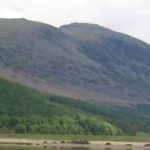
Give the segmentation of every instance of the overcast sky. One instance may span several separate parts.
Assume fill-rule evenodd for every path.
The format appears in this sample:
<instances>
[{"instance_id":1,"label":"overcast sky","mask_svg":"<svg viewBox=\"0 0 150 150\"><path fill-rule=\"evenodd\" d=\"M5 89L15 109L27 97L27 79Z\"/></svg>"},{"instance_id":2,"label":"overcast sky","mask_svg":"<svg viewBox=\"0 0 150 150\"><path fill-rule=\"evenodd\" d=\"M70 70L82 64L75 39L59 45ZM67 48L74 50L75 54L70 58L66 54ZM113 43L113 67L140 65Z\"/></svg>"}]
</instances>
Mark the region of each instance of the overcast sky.
<instances>
[{"instance_id":1,"label":"overcast sky","mask_svg":"<svg viewBox=\"0 0 150 150\"><path fill-rule=\"evenodd\" d=\"M59 26L65 24L73 22L82 22L95 23L109 28L121 32L126 33L150 43L150 0L0 0L0 18L26 18L32 20L44 22L55 26Z\"/></svg>"}]
</instances>

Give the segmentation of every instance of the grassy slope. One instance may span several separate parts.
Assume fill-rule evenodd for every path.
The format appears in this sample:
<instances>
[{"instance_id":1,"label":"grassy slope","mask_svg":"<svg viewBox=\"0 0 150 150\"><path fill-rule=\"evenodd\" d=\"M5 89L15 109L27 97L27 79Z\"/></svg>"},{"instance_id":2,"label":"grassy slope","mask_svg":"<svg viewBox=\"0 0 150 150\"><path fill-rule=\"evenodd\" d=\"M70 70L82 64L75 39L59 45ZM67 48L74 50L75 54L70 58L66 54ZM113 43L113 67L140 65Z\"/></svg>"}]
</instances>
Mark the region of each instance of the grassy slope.
<instances>
[{"instance_id":1,"label":"grassy slope","mask_svg":"<svg viewBox=\"0 0 150 150\"><path fill-rule=\"evenodd\" d=\"M55 97L49 97L49 100L56 103L61 104L65 106L69 106L74 108L74 107L80 110L83 110L89 113L96 115L101 116L106 120L111 123L120 128L123 129L124 133L132 134L136 134L138 131L142 131L148 133L150 133L150 125L149 127L150 121L150 106L148 105L139 105L132 107L122 107L103 105L94 104L83 101L70 99L71 98L64 98L57 96L53 96Z\"/></svg>"},{"instance_id":2,"label":"grassy slope","mask_svg":"<svg viewBox=\"0 0 150 150\"><path fill-rule=\"evenodd\" d=\"M106 122L99 117L101 116L97 116L83 110L79 110L77 107L67 106L57 103L48 100L49 97L54 98L56 97L42 94L37 91L21 85L8 81L9 80L0 79L0 133L7 133L8 131L14 133L45 133L74 134L96 134L104 132L110 132L113 134L120 132L116 127ZM105 128L106 125L106 130L101 131L101 127Z\"/></svg>"},{"instance_id":3,"label":"grassy slope","mask_svg":"<svg viewBox=\"0 0 150 150\"><path fill-rule=\"evenodd\" d=\"M14 116L14 115L19 116L29 115L48 116L54 115L54 112L56 115L60 115L62 113L67 114L71 113L63 106L58 104L47 102L47 97L44 95L36 91L24 86L18 85L20 84L13 83L7 80L1 79L0 80L0 115L4 115L3 114L11 116L11 115ZM55 111L58 110L59 108L59 111Z\"/></svg>"},{"instance_id":4,"label":"grassy slope","mask_svg":"<svg viewBox=\"0 0 150 150\"><path fill-rule=\"evenodd\" d=\"M124 133L129 134L135 134L140 131L150 133L150 126L149 128L150 120L150 107L144 105L131 108L124 108L116 107L101 105L97 105L90 103L78 100L50 95L45 95L27 87L8 81L9 80L0 79L0 115L2 116L4 115L21 117L24 116L35 116L43 118L46 117L46 118L57 116L66 116L75 117L80 114L84 116L89 116L88 120L89 126L93 125L92 121L96 124L96 115L98 120L103 120L112 124L121 129L123 129ZM63 118L63 120L66 124L73 123L71 120L65 120L68 118ZM39 118L33 118L37 123ZM46 124L49 120L47 118ZM58 120L56 124L60 121ZM85 126L81 126L84 128Z\"/></svg>"}]
</instances>

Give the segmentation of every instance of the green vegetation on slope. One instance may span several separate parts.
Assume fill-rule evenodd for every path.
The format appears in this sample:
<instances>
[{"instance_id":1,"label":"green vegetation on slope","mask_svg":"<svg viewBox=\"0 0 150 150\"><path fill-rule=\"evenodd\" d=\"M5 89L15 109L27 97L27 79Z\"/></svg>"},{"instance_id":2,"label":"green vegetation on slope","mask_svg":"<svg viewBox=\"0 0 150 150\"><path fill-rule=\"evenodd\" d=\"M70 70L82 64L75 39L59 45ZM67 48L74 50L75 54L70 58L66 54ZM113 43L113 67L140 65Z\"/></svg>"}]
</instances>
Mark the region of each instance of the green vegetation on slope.
<instances>
[{"instance_id":1,"label":"green vegetation on slope","mask_svg":"<svg viewBox=\"0 0 150 150\"><path fill-rule=\"evenodd\" d=\"M27 87L8 81L9 80L0 79L0 133L40 133L51 134L49 133L58 134L102 134L113 135L122 134L122 131L116 127L97 116L78 109L79 108L73 108L69 106L65 106L51 101L48 101L49 97Z\"/></svg>"},{"instance_id":2,"label":"green vegetation on slope","mask_svg":"<svg viewBox=\"0 0 150 150\"><path fill-rule=\"evenodd\" d=\"M84 134L107 135L119 135L123 134L134 135L141 133L150 133L150 106L142 105L135 106L131 108L120 107L101 105L96 104L68 98L51 95L45 95L27 87L8 81L9 80L0 79L0 133L29 133L52 134Z\"/></svg>"},{"instance_id":3,"label":"green vegetation on slope","mask_svg":"<svg viewBox=\"0 0 150 150\"><path fill-rule=\"evenodd\" d=\"M74 100L70 98L65 98L57 96L50 96L49 99L50 101L63 105L67 107L69 106L70 107L76 108L83 111L99 116L103 117L104 119L117 127L123 130L124 133L130 135L135 135L139 133L140 132L144 132L150 134L150 106L148 105L139 105L131 107L125 107L102 105L94 104L83 101L78 100Z\"/></svg>"},{"instance_id":4,"label":"green vegetation on slope","mask_svg":"<svg viewBox=\"0 0 150 150\"><path fill-rule=\"evenodd\" d=\"M42 116L46 117L51 116L55 114L58 115L65 114L69 114L68 110L63 106L58 104L47 102L47 97L44 95L34 90L24 86L18 85L20 84L13 83L7 80L1 79L0 80L0 114L1 116L5 114L5 115L12 116L20 116L35 115ZM59 111L55 111L58 110L59 108Z\"/></svg>"}]
</instances>

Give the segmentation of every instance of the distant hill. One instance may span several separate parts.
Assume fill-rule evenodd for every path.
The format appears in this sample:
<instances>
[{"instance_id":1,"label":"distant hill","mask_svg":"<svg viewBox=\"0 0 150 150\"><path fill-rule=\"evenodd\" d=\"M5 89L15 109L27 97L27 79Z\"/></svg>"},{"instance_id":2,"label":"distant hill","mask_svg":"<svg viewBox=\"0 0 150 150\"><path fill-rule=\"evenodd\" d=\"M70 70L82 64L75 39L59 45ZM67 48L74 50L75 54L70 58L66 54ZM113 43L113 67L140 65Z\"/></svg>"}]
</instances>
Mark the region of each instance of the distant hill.
<instances>
[{"instance_id":1,"label":"distant hill","mask_svg":"<svg viewBox=\"0 0 150 150\"><path fill-rule=\"evenodd\" d=\"M150 54L150 45L127 35L119 33L97 25L82 23L75 23L56 28L46 24L30 21L23 19L0 19L0 76L29 86L48 93L71 97L82 99L94 100L100 103L106 104L125 105L150 104L150 60L149 62Z\"/></svg>"}]
</instances>

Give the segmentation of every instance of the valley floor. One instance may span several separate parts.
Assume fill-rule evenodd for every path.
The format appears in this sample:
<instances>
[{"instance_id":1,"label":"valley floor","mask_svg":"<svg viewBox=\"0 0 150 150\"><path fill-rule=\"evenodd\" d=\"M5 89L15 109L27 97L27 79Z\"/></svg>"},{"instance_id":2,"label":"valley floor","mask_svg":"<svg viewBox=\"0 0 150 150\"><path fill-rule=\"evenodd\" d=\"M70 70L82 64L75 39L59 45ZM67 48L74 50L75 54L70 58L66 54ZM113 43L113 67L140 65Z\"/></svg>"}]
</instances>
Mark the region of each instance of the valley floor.
<instances>
[{"instance_id":1,"label":"valley floor","mask_svg":"<svg viewBox=\"0 0 150 150\"><path fill-rule=\"evenodd\" d=\"M32 140L30 139L35 140L48 140L69 141L69 140L74 141L117 141L124 142L122 141L133 142L150 142L150 135L133 136L112 136L96 135L65 135L49 134L0 134L0 139L23 139Z\"/></svg>"},{"instance_id":2,"label":"valley floor","mask_svg":"<svg viewBox=\"0 0 150 150\"><path fill-rule=\"evenodd\" d=\"M95 148L93 149L100 148L110 147L115 148L124 148L122 147L129 148L137 149L144 148L150 148L150 136L134 136L136 137L130 136L115 137L103 136L97 136L87 135L89 136L83 135L80 136L70 135L28 135L0 135L0 144L4 144L9 145L9 144L18 145L23 145L42 146L46 146L65 147L80 147Z\"/></svg>"},{"instance_id":3,"label":"valley floor","mask_svg":"<svg viewBox=\"0 0 150 150\"><path fill-rule=\"evenodd\" d=\"M5 145L23 145L41 146L60 147L80 147L95 148L95 149L99 148L103 148L108 147L120 149L118 148L134 148L136 149L145 148L143 149L148 148L148 149L150 148L150 144L146 142L128 142L112 141L87 141L89 142L85 144L83 143L71 143L68 141L64 141L48 140L40 140L24 139L16 139L4 138L0 138L0 144Z\"/></svg>"}]
</instances>

